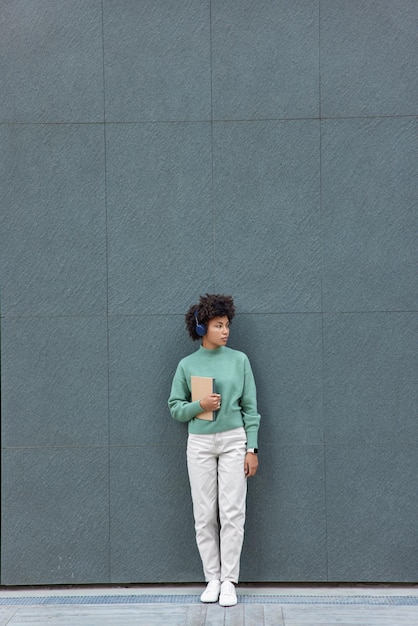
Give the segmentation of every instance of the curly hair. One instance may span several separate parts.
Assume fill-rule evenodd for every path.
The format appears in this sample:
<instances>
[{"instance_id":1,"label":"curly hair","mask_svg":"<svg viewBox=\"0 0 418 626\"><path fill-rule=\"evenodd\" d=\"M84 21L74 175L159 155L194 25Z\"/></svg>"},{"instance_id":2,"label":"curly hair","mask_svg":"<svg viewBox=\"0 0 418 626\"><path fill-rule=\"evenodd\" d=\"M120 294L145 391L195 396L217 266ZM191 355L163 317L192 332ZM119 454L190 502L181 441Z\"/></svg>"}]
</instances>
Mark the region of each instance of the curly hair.
<instances>
[{"instance_id":1,"label":"curly hair","mask_svg":"<svg viewBox=\"0 0 418 626\"><path fill-rule=\"evenodd\" d=\"M196 322L195 313L196 311L199 323L207 325L210 320L216 317L221 317L226 316L231 322L235 314L235 308L232 296L217 294L207 294L204 296L200 296L198 304L191 305L185 315L186 328L192 340L195 341L201 338L196 331Z\"/></svg>"}]
</instances>

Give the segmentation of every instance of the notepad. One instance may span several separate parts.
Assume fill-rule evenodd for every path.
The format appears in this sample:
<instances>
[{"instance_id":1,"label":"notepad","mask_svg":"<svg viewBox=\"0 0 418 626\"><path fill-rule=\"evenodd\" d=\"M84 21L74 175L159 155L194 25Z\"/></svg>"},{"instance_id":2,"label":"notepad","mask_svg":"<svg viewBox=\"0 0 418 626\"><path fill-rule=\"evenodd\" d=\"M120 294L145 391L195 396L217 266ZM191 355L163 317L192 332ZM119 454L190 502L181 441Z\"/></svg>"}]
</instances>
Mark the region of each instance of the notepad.
<instances>
[{"instance_id":1,"label":"notepad","mask_svg":"<svg viewBox=\"0 0 418 626\"><path fill-rule=\"evenodd\" d=\"M215 379L211 377L207 377L195 376L191 375L191 398L193 402L200 400L205 397L211 394L215 393ZM204 412L197 414L196 418L205 420L212 421L216 419L216 413L213 411L204 411Z\"/></svg>"}]
</instances>

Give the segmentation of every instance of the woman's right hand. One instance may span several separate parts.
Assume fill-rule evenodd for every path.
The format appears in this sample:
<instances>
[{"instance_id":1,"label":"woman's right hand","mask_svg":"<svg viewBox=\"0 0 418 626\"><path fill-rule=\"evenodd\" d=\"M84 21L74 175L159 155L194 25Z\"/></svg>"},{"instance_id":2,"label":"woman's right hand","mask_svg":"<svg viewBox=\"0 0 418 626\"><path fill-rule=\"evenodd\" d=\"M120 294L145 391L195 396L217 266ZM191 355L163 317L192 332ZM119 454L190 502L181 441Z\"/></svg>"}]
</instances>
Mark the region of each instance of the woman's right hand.
<instances>
[{"instance_id":1,"label":"woman's right hand","mask_svg":"<svg viewBox=\"0 0 418 626\"><path fill-rule=\"evenodd\" d=\"M200 405L204 411L216 411L220 409L221 403L221 395L215 393L209 395L205 397L200 400Z\"/></svg>"}]
</instances>

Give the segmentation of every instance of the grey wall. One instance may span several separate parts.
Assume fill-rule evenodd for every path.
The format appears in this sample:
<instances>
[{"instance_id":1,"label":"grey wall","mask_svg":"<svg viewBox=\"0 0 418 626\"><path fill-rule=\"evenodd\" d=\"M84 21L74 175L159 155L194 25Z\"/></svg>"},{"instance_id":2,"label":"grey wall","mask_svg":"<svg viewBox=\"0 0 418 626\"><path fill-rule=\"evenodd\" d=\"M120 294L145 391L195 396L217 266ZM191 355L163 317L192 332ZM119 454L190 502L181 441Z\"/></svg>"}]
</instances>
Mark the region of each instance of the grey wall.
<instances>
[{"instance_id":1,"label":"grey wall","mask_svg":"<svg viewBox=\"0 0 418 626\"><path fill-rule=\"evenodd\" d=\"M238 310L230 345L248 352L257 379L262 420L259 475L250 482L247 529L242 565L243 581L416 581L418 557L418 442L417 389L416 152L416 0L3 0L0 13L0 61L2 397L2 518L1 581L4 585L201 581L185 464L186 428L170 419L166 402L177 360L196 348L184 333L183 311L205 290L233 293Z\"/></svg>"}]
</instances>

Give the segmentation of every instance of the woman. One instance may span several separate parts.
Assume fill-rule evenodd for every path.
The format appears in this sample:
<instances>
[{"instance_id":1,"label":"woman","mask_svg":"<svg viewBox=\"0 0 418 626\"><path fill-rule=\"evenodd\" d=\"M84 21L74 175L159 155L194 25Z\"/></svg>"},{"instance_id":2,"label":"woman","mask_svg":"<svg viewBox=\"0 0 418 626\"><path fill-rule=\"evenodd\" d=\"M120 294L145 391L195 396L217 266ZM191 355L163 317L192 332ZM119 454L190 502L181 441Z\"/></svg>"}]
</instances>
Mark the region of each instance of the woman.
<instances>
[{"instance_id":1,"label":"woman","mask_svg":"<svg viewBox=\"0 0 418 626\"><path fill-rule=\"evenodd\" d=\"M255 382L248 358L244 353L226 347L229 335L230 324L235 314L235 309L232 297L218 294L208 294L200 297L199 303L190 307L185 316L187 329L192 340L202 340L199 349L179 362L173 381L168 403L173 419L188 423L187 463L193 504L197 544L201 558L207 587L200 597L202 602L218 602L223 606L234 606L237 602L235 586L238 582L240 561L244 532L247 478L255 475L258 466L257 441L260 417L257 411ZM214 392L192 401L191 376L214 378ZM202 412L213 412L214 420L202 419Z\"/></svg>"}]
</instances>

